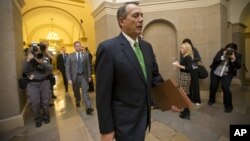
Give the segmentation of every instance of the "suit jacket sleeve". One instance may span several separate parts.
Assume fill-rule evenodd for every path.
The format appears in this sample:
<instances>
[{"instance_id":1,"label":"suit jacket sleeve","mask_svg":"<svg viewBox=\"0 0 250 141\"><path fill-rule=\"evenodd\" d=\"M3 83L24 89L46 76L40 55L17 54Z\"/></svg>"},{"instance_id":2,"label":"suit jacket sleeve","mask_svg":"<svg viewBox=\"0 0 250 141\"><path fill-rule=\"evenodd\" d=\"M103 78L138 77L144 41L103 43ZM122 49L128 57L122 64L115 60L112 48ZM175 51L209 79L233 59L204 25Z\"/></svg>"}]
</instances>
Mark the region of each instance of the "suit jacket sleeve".
<instances>
[{"instance_id":1,"label":"suit jacket sleeve","mask_svg":"<svg viewBox=\"0 0 250 141\"><path fill-rule=\"evenodd\" d=\"M58 70L60 70L60 59L59 61L60 57L60 54L59 54L56 59L57 69Z\"/></svg>"},{"instance_id":2,"label":"suit jacket sleeve","mask_svg":"<svg viewBox=\"0 0 250 141\"><path fill-rule=\"evenodd\" d=\"M154 54L153 59L153 72L152 81L152 85L153 87L156 86L160 85L164 80L163 79L160 73L159 72L159 68Z\"/></svg>"},{"instance_id":3,"label":"suit jacket sleeve","mask_svg":"<svg viewBox=\"0 0 250 141\"><path fill-rule=\"evenodd\" d=\"M235 68L236 69L240 69L241 67L241 54L240 54L237 52L235 52L235 54L236 60L233 62L231 62L230 60L229 65Z\"/></svg>"},{"instance_id":4,"label":"suit jacket sleeve","mask_svg":"<svg viewBox=\"0 0 250 141\"><path fill-rule=\"evenodd\" d=\"M69 55L66 60L66 69L65 67L66 71L66 76L68 81L71 80L72 80L70 73L70 59L71 55Z\"/></svg>"},{"instance_id":5,"label":"suit jacket sleeve","mask_svg":"<svg viewBox=\"0 0 250 141\"><path fill-rule=\"evenodd\" d=\"M87 68L88 74L88 78L91 78L91 70L90 57L89 53L87 53Z\"/></svg>"},{"instance_id":6,"label":"suit jacket sleeve","mask_svg":"<svg viewBox=\"0 0 250 141\"><path fill-rule=\"evenodd\" d=\"M107 47L100 44L97 51L96 58L95 70L96 76L96 100L99 125L100 133L104 134L112 132L114 129L112 112L111 107L112 92L113 76L114 70L113 66L114 66L111 54L107 48Z\"/></svg>"}]
</instances>

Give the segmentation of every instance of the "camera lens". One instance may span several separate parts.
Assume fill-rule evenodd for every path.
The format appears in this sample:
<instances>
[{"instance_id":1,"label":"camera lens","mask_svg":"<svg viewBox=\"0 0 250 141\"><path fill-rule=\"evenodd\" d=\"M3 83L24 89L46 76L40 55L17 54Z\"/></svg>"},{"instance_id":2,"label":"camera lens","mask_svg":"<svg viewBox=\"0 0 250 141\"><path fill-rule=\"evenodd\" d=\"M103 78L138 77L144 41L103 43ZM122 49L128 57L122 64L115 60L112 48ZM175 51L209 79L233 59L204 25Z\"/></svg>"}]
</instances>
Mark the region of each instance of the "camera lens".
<instances>
[{"instance_id":1,"label":"camera lens","mask_svg":"<svg viewBox=\"0 0 250 141\"><path fill-rule=\"evenodd\" d=\"M38 53L37 55L36 53L36 58L38 59L42 59L43 58L43 54L42 53Z\"/></svg>"},{"instance_id":2,"label":"camera lens","mask_svg":"<svg viewBox=\"0 0 250 141\"><path fill-rule=\"evenodd\" d=\"M232 55L234 51L235 50L231 48L227 48L226 53L226 55L230 56L231 55Z\"/></svg>"}]
</instances>

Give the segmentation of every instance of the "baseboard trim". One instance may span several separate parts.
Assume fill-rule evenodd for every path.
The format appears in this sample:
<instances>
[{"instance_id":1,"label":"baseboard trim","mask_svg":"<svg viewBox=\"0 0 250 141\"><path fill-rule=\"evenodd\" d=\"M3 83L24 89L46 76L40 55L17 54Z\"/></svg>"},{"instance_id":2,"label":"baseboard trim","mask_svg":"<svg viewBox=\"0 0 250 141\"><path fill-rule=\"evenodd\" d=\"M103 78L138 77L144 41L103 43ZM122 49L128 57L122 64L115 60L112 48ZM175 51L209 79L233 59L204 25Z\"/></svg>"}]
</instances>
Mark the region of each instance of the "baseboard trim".
<instances>
[{"instance_id":1,"label":"baseboard trim","mask_svg":"<svg viewBox=\"0 0 250 141\"><path fill-rule=\"evenodd\" d=\"M28 103L27 101L22 111L19 115L14 116L4 119L0 120L0 132L6 131L14 129L18 127L20 127L24 126L24 120L25 114L28 108Z\"/></svg>"},{"instance_id":2,"label":"baseboard trim","mask_svg":"<svg viewBox=\"0 0 250 141\"><path fill-rule=\"evenodd\" d=\"M216 93L216 102L221 103L223 103L223 92L220 90L219 89ZM209 91L200 91L200 96L202 100L207 100L208 102L209 98Z\"/></svg>"}]
</instances>

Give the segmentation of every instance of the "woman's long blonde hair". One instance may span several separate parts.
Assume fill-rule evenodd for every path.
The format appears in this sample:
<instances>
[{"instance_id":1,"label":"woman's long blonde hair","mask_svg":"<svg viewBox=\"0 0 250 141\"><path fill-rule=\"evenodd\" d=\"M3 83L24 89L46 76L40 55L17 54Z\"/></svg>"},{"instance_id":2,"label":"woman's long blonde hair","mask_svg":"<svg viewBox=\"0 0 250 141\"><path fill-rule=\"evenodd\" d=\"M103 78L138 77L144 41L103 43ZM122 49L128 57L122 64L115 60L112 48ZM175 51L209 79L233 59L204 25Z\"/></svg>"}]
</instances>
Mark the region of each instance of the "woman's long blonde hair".
<instances>
[{"instance_id":1,"label":"woman's long blonde hair","mask_svg":"<svg viewBox=\"0 0 250 141\"><path fill-rule=\"evenodd\" d=\"M183 57L188 55L192 57L193 60L193 52L192 47L189 43L185 42L186 43L182 43L182 46L187 49L187 51L183 56Z\"/></svg>"}]
</instances>

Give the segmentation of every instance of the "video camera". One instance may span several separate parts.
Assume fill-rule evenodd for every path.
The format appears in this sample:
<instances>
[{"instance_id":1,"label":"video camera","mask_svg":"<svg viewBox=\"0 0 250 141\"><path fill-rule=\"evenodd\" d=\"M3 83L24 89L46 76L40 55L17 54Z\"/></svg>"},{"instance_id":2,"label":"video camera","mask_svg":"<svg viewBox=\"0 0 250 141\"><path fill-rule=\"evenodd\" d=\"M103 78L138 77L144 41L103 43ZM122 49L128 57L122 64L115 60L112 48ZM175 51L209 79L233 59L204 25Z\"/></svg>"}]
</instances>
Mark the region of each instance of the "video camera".
<instances>
[{"instance_id":1,"label":"video camera","mask_svg":"<svg viewBox=\"0 0 250 141\"><path fill-rule=\"evenodd\" d=\"M226 50L226 54L227 56L231 56L234 52L235 50L232 48L227 48Z\"/></svg>"},{"instance_id":2,"label":"video camera","mask_svg":"<svg viewBox=\"0 0 250 141\"><path fill-rule=\"evenodd\" d=\"M40 49L39 44L35 43L32 43L31 45L32 51L31 52L34 56L35 57L38 59L42 59L43 58L43 54L38 50Z\"/></svg>"}]
</instances>

